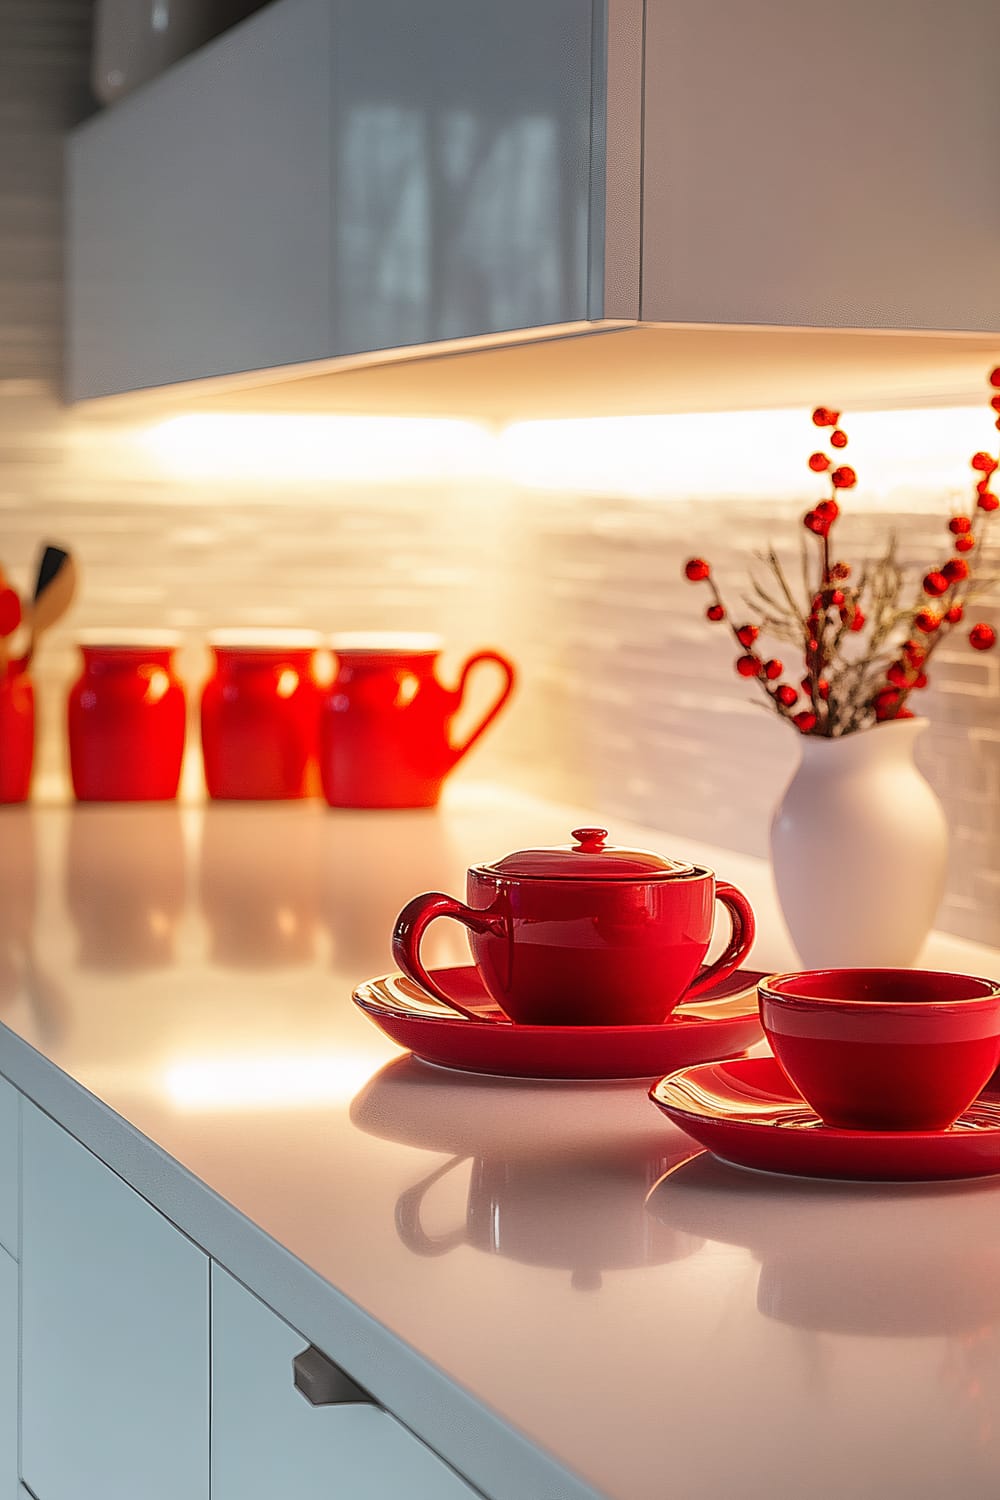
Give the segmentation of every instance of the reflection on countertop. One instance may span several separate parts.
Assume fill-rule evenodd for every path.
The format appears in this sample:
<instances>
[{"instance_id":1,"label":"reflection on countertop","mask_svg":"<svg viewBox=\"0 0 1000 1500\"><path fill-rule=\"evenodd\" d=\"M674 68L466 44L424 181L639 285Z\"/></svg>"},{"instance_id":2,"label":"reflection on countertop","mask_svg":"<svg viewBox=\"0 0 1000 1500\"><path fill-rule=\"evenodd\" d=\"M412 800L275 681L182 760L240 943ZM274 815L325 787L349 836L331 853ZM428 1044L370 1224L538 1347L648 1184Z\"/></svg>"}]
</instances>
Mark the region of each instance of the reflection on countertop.
<instances>
[{"instance_id":1,"label":"reflection on countertop","mask_svg":"<svg viewBox=\"0 0 1000 1500\"><path fill-rule=\"evenodd\" d=\"M406 1188L396 1201L396 1231L406 1248L421 1256L440 1256L464 1244L526 1264L566 1269L577 1290L599 1290L603 1271L666 1263L694 1252L701 1240L651 1219L642 1206L652 1184L670 1167L690 1156L693 1146L682 1137L650 1131L642 1089L632 1084L549 1083L477 1077L433 1068L406 1055L382 1069L353 1101L351 1122L368 1133L422 1150L449 1153L449 1159ZM429 1233L424 1223L425 1202L444 1175L466 1165L467 1201L463 1223Z\"/></svg>"},{"instance_id":2,"label":"reflection on countertop","mask_svg":"<svg viewBox=\"0 0 1000 1500\"><path fill-rule=\"evenodd\" d=\"M980 1334L1000 1322L1000 1188L995 1180L872 1184L781 1177L731 1166L704 1152L668 1171L649 1195L648 1212L661 1225L715 1242L747 1248L761 1265L756 1306L767 1317L802 1329L866 1337L910 1338Z\"/></svg>"}]
</instances>

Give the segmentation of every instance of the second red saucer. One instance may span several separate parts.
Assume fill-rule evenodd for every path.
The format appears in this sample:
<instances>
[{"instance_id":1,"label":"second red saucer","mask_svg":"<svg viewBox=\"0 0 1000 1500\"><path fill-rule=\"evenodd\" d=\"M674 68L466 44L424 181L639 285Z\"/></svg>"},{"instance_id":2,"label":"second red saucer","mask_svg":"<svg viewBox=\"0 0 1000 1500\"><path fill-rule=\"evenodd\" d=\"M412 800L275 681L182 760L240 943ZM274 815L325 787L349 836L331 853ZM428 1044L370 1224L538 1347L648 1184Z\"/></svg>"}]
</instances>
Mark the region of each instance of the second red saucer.
<instances>
[{"instance_id":1,"label":"second red saucer","mask_svg":"<svg viewBox=\"0 0 1000 1500\"><path fill-rule=\"evenodd\" d=\"M712 1062L682 1069L664 1078L650 1090L650 1099L679 1127L721 1159L733 1165L798 1176L861 1181L926 1181L1000 1174L1000 1096L982 1094L948 1130L928 1132L883 1132L837 1129L824 1125L771 1056Z\"/></svg>"},{"instance_id":2,"label":"second red saucer","mask_svg":"<svg viewBox=\"0 0 1000 1500\"><path fill-rule=\"evenodd\" d=\"M366 982L354 992L354 1002L390 1039L425 1061L449 1068L509 1077L557 1079L649 1078L709 1058L732 1057L762 1039L755 988L762 974L741 970L692 1003L679 1005L663 1024L644 1026L523 1026L510 1023L485 989L475 967L467 966L431 971L443 990L483 1019L470 1019L450 1012L404 975L395 972Z\"/></svg>"}]
</instances>

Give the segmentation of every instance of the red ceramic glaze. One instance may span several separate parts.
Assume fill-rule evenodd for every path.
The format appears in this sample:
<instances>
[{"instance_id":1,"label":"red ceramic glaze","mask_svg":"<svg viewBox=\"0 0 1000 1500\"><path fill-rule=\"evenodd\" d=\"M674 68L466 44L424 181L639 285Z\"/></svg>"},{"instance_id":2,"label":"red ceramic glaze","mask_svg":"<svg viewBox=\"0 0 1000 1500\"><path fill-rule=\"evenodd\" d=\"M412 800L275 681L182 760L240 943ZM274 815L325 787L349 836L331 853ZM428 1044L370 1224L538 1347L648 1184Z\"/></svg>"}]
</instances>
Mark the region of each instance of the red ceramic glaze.
<instances>
[{"instance_id":1,"label":"red ceramic glaze","mask_svg":"<svg viewBox=\"0 0 1000 1500\"><path fill-rule=\"evenodd\" d=\"M769 977L758 987L762 1024L775 1056L797 1088L827 1125L845 1129L922 1131L947 1128L978 1095L1000 1062L1000 984L987 979L932 971L860 968L810 971Z\"/></svg>"},{"instance_id":2,"label":"red ceramic glaze","mask_svg":"<svg viewBox=\"0 0 1000 1500\"><path fill-rule=\"evenodd\" d=\"M320 723L320 768L324 795L330 806L378 808L430 807L438 803L444 778L494 721L513 690L515 671L509 659L495 651L479 651L466 660L454 689L439 683L434 670L440 649L427 637L397 638L397 645L374 636L333 642L338 664L337 678L323 700ZM460 745L452 742L451 725L461 707L469 678L476 665L486 662L498 664L504 677L501 691L484 717Z\"/></svg>"},{"instance_id":3,"label":"red ceramic glaze","mask_svg":"<svg viewBox=\"0 0 1000 1500\"><path fill-rule=\"evenodd\" d=\"M467 875L467 904L437 892L415 897L398 916L392 941L394 960L412 980L448 1003L420 962L419 947L424 930L435 917L450 916L467 926L472 956L486 988L514 1023L557 1026L646 1025L661 1023L682 997L694 998L734 971L747 956L755 936L754 914L745 896L704 868L678 864L649 853L606 846L604 829L581 829L574 832L575 845L554 849L522 851L493 865L473 867ZM724 953L695 979L711 941L716 899L729 909L733 933Z\"/></svg>"},{"instance_id":4,"label":"red ceramic glaze","mask_svg":"<svg viewBox=\"0 0 1000 1500\"><path fill-rule=\"evenodd\" d=\"M33 760L35 722L34 693L31 679L24 671L14 669L13 665L0 680L0 804L18 803L27 800L30 790Z\"/></svg>"},{"instance_id":5,"label":"red ceramic glaze","mask_svg":"<svg viewBox=\"0 0 1000 1500\"><path fill-rule=\"evenodd\" d=\"M759 1170L810 1177L873 1181L915 1181L982 1176L1000 1172L1000 1100L990 1095L976 1101L946 1130L923 1132L844 1130L824 1125L772 1057L754 1057L711 1062L674 1072L653 1087L649 1097L675 1124L725 1162Z\"/></svg>"},{"instance_id":6,"label":"red ceramic glaze","mask_svg":"<svg viewBox=\"0 0 1000 1500\"><path fill-rule=\"evenodd\" d=\"M200 708L201 736L206 786L211 799L277 800L302 798L314 792L319 715L319 690L314 677L314 656L320 640L309 640L304 634L289 632L285 641L259 639L222 631L208 641L214 656L214 671L203 689Z\"/></svg>"},{"instance_id":7,"label":"red ceramic glaze","mask_svg":"<svg viewBox=\"0 0 1000 1500\"><path fill-rule=\"evenodd\" d=\"M71 777L75 795L79 801L125 801L168 800L176 797L184 748L186 707L183 689L173 670L174 645L150 638L130 644L81 642L84 670L70 691L68 702L68 728Z\"/></svg>"},{"instance_id":8,"label":"red ceramic glaze","mask_svg":"<svg viewBox=\"0 0 1000 1500\"><path fill-rule=\"evenodd\" d=\"M547 1027L512 1026L486 991L475 967L432 970L435 985L467 1011L468 1017L445 1010L421 988L403 975L393 974L367 982L354 992L355 1003L391 1040L427 1062L454 1069L505 1076L556 1079L647 1078L709 1057L732 1056L759 1041L761 1036L755 989L759 975L743 970L713 985L697 1002L683 1002L663 1024L651 1026Z\"/></svg>"}]
</instances>

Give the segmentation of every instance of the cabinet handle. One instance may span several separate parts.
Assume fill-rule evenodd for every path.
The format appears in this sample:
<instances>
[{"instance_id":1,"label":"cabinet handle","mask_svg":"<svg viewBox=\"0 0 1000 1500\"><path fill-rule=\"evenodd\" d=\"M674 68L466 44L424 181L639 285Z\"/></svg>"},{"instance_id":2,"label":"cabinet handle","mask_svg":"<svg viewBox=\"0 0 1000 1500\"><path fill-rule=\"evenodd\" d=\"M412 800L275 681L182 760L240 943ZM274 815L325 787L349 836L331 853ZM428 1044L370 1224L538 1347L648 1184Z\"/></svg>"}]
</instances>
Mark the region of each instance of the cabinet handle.
<instances>
[{"instance_id":1,"label":"cabinet handle","mask_svg":"<svg viewBox=\"0 0 1000 1500\"><path fill-rule=\"evenodd\" d=\"M352 1380L349 1376L315 1346L311 1345L293 1358L294 1386L312 1406L356 1404L375 1404L372 1397Z\"/></svg>"}]
</instances>

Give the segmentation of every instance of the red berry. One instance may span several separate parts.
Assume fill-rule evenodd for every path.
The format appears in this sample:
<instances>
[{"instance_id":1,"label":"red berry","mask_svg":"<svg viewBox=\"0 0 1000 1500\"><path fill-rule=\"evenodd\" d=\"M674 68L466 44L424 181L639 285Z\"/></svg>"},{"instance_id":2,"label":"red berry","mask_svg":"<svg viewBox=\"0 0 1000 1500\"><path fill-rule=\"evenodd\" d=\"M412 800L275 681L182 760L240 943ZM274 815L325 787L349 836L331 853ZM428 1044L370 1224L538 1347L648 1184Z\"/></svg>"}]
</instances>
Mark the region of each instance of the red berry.
<instances>
[{"instance_id":1,"label":"red berry","mask_svg":"<svg viewBox=\"0 0 1000 1500\"><path fill-rule=\"evenodd\" d=\"M751 624L747 624L736 629L736 636L740 644L748 650L754 643L759 635L759 631L757 627Z\"/></svg>"},{"instance_id":2,"label":"red berry","mask_svg":"<svg viewBox=\"0 0 1000 1500\"><path fill-rule=\"evenodd\" d=\"M829 575L831 579L843 581L850 577L851 573L851 569L849 565L843 562L836 562L831 566Z\"/></svg>"},{"instance_id":3,"label":"red berry","mask_svg":"<svg viewBox=\"0 0 1000 1500\"><path fill-rule=\"evenodd\" d=\"M830 604L836 608L840 608L844 606L845 602L845 596L843 592L839 590L833 590L830 596Z\"/></svg>"},{"instance_id":4,"label":"red berry","mask_svg":"<svg viewBox=\"0 0 1000 1500\"><path fill-rule=\"evenodd\" d=\"M840 513L840 508L838 503L833 499L827 499L817 503L816 510L819 515L831 522L835 521L838 517Z\"/></svg>"},{"instance_id":5,"label":"red berry","mask_svg":"<svg viewBox=\"0 0 1000 1500\"><path fill-rule=\"evenodd\" d=\"M948 623L953 625L959 623L962 619L964 615L964 607L960 604L953 604L946 612L944 618Z\"/></svg>"},{"instance_id":6,"label":"red berry","mask_svg":"<svg viewBox=\"0 0 1000 1500\"><path fill-rule=\"evenodd\" d=\"M988 490L980 492L977 504L980 509L987 512L995 511L1000 505L1000 498Z\"/></svg>"},{"instance_id":7,"label":"red berry","mask_svg":"<svg viewBox=\"0 0 1000 1500\"><path fill-rule=\"evenodd\" d=\"M803 524L806 529L819 536L825 536L829 534L830 524L817 510L813 509L806 513L803 519Z\"/></svg>"},{"instance_id":8,"label":"red berry","mask_svg":"<svg viewBox=\"0 0 1000 1500\"><path fill-rule=\"evenodd\" d=\"M826 455L821 452L815 452L810 457L808 461L809 467L812 471L819 473L824 472L830 467L830 460Z\"/></svg>"},{"instance_id":9,"label":"red berry","mask_svg":"<svg viewBox=\"0 0 1000 1500\"><path fill-rule=\"evenodd\" d=\"M918 690L922 690L928 686L929 679L926 673L921 672L916 678L913 684L913 687Z\"/></svg>"},{"instance_id":10,"label":"red berry","mask_svg":"<svg viewBox=\"0 0 1000 1500\"><path fill-rule=\"evenodd\" d=\"M932 633L938 629L941 623L941 617L925 610L917 613L914 617L914 626L926 635Z\"/></svg>"},{"instance_id":11,"label":"red berry","mask_svg":"<svg viewBox=\"0 0 1000 1500\"><path fill-rule=\"evenodd\" d=\"M819 427L832 426L836 425L834 414L827 408L821 406L814 409L812 416L812 420L815 425Z\"/></svg>"},{"instance_id":12,"label":"red berry","mask_svg":"<svg viewBox=\"0 0 1000 1500\"><path fill-rule=\"evenodd\" d=\"M856 472L849 466L841 466L833 471L831 478L833 484L837 489L854 487L857 481Z\"/></svg>"},{"instance_id":13,"label":"red berry","mask_svg":"<svg viewBox=\"0 0 1000 1500\"><path fill-rule=\"evenodd\" d=\"M975 649L981 651L991 649L996 641L996 632L991 626L985 623L979 623L972 627L969 634L970 645Z\"/></svg>"},{"instance_id":14,"label":"red berry","mask_svg":"<svg viewBox=\"0 0 1000 1500\"><path fill-rule=\"evenodd\" d=\"M971 466L976 470L988 475L993 473L998 468L998 461L988 454L980 450L973 456L971 462Z\"/></svg>"},{"instance_id":15,"label":"red berry","mask_svg":"<svg viewBox=\"0 0 1000 1500\"><path fill-rule=\"evenodd\" d=\"M704 559L694 558L687 561L684 569L685 575L689 581L702 581L709 577L710 571L709 564Z\"/></svg>"},{"instance_id":16,"label":"red berry","mask_svg":"<svg viewBox=\"0 0 1000 1500\"><path fill-rule=\"evenodd\" d=\"M816 639L810 638L807 642L806 649L808 654L814 656L819 652L819 643Z\"/></svg>"},{"instance_id":17,"label":"red berry","mask_svg":"<svg viewBox=\"0 0 1000 1500\"><path fill-rule=\"evenodd\" d=\"M914 669L919 668L924 662L926 655L924 648L917 642L913 640L906 640L901 649L901 655L909 666Z\"/></svg>"},{"instance_id":18,"label":"red berry","mask_svg":"<svg viewBox=\"0 0 1000 1500\"><path fill-rule=\"evenodd\" d=\"M839 449L842 449L847 446L848 440L846 433L839 429L835 429L831 434L829 439L832 446Z\"/></svg>"},{"instance_id":19,"label":"red berry","mask_svg":"<svg viewBox=\"0 0 1000 1500\"><path fill-rule=\"evenodd\" d=\"M812 688L812 679L808 676L804 676L801 680L800 686L802 690L807 696L811 696Z\"/></svg>"},{"instance_id":20,"label":"red berry","mask_svg":"<svg viewBox=\"0 0 1000 1500\"><path fill-rule=\"evenodd\" d=\"M824 679L819 679L816 685L816 692L818 697L824 701L828 700L830 689L828 681Z\"/></svg>"},{"instance_id":21,"label":"red berry","mask_svg":"<svg viewBox=\"0 0 1000 1500\"><path fill-rule=\"evenodd\" d=\"M736 660L736 670L742 677L756 677L760 675L763 665L760 659L750 654L744 654Z\"/></svg>"},{"instance_id":22,"label":"red berry","mask_svg":"<svg viewBox=\"0 0 1000 1500\"><path fill-rule=\"evenodd\" d=\"M970 532L972 528L972 521L968 516L961 515L953 517L949 522L948 527L953 534L960 535Z\"/></svg>"},{"instance_id":23,"label":"red berry","mask_svg":"<svg viewBox=\"0 0 1000 1500\"><path fill-rule=\"evenodd\" d=\"M958 537L955 542L956 552L965 553L972 551L975 546L975 538L970 534Z\"/></svg>"},{"instance_id":24,"label":"red berry","mask_svg":"<svg viewBox=\"0 0 1000 1500\"><path fill-rule=\"evenodd\" d=\"M909 680L910 673L905 663L901 661L895 661L888 667L886 675L888 681L894 686L900 688L905 687Z\"/></svg>"},{"instance_id":25,"label":"red berry","mask_svg":"<svg viewBox=\"0 0 1000 1500\"><path fill-rule=\"evenodd\" d=\"M949 585L948 580L943 571L933 571L927 574L923 581L924 592L933 597L939 596L947 591Z\"/></svg>"},{"instance_id":26,"label":"red berry","mask_svg":"<svg viewBox=\"0 0 1000 1500\"><path fill-rule=\"evenodd\" d=\"M725 616L725 611L722 605L717 603L709 606L706 610L706 615L708 619L714 622L723 620Z\"/></svg>"},{"instance_id":27,"label":"red berry","mask_svg":"<svg viewBox=\"0 0 1000 1500\"><path fill-rule=\"evenodd\" d=\"M783 664L779 659L770 659L765 663L764 674L767 679L773 681L780 677L784 669Z\"/></svg>"},{"instance_id":28,"label":"red berry","mask_svg":"<svg viewBox=\"0 0 1000 1500\"><path fill-rule=\"evenodd\" d=\"M1000 365L992 369L988 378L991 385L995 387L1000 387Z\"/></svg>"},{"instance_id":29,"label":"red berry","mask_svg":"<svg viewBox=\"0 0 1000 1500\"><path fill-rule=\"evenodd\" d=\"M969 565L961 556L949 560L941 569L941 574L949 584L965 580L969 574Z\"/></svg>"},{"instance_id":30,"label":"red berry","mask_svg":"<svg viewBox=\"0 0 1000 1500\"><path fill-rule=\"evenodd\" d=\"M816 714L809 710L804 710L793 716L793 721L801 733L806 734L810 733L816 726L818 722Z\"/></svg>"},{"instance_id":31,"label":"red berry","mask_svg":"<svg viewBox=\"0 0 1000 1500\"><path fill-rule=\"evenodd\" d=\"M891 688L887 688L879 691L872 700L877 719L881 721L895 716L901 700L901 693Z\"/></svg>"},{"instance_id":32,"label":"red berry","mask_svg":"<svg viewBox=\"0 0 1000 1500\"><path fill-rule=\"evenodd\" d=\"M783 684L776 689L775 696L776 700L786 709L792 707L797 700L799 695L793 687L787 684Z\"/></svg>"},{"instance_id":33,"label":"red berry","mask_svg":"<svg viewBox=\"0 0 1000 1500\"><path fill-rule=\"evenodd\" d=\"M854 615L851 621L850 628L851 632L860 632L863 628L866 621L866 617L862 611L857 610Z\"/></svg>"},{"instance_id":34,"label":"red berry","mask_svg":"<svg viewBox=\"0 0 1000 1500\"><path fill-rule=\"evenodd\" d=\"M1000 412L1000 394L991 398L990 405L995 411Z\"/></svg>"}]
</instances>

